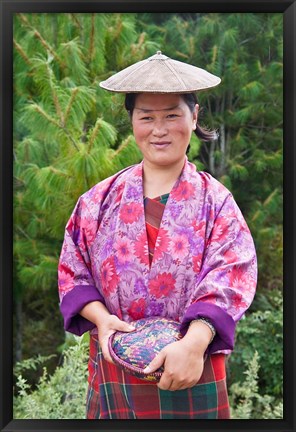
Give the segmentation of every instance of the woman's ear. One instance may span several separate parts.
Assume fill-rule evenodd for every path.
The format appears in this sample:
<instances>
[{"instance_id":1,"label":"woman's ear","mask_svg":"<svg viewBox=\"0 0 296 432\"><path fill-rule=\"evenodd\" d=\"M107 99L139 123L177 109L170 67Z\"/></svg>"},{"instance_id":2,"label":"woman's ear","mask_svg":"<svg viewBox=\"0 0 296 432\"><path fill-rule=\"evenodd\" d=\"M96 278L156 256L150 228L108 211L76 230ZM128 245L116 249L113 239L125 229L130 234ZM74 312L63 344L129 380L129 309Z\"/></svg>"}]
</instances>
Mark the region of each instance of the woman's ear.
<instances>
[{"instance_id":1,"label":"woman's ear","mask_svg":"<svg viewBox=\"0 0 296 432\"><path fill-rule=\"evenodd\" d=\"M198 120L199 106L197 103L195 106L195 109L196 121Z\"/></svg>"},{"instance_id":2,"label":"woman's ear","mask_svg":"<svg viewBox=\"0 0 296 432\"><path fill-rule=\"evenodd\" d=\"M193 112L193 130L197 129L196 128L198 118L199 106L197 103L195 106L195 108Z\"/></svg>"}]
</instances>

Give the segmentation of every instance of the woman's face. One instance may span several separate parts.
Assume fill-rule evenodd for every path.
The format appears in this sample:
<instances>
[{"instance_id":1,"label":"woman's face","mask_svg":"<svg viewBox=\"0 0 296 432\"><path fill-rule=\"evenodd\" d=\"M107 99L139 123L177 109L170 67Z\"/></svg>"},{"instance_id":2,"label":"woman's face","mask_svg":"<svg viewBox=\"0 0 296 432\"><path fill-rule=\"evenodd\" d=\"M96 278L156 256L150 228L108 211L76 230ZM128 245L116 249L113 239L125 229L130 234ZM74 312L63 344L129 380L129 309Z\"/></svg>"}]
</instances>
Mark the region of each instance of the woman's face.
<instances>
[{"instance_id":1,"label":"woman's face","mask_svg":"<svg viewBox=\"0 0 296 432\"><path fill-rule=\"evenodd\" d=\"M188 106L180 95L176 94L156 94L142 93L136 97L134 109L132 116L132 123L135 139L144 157L144 161L154 166L165 166L172 165L183 162L190 140L192 132L196 126L198 111L198 105L196 105L194 112L191 112Z\"/></svg>"}]
</instances>

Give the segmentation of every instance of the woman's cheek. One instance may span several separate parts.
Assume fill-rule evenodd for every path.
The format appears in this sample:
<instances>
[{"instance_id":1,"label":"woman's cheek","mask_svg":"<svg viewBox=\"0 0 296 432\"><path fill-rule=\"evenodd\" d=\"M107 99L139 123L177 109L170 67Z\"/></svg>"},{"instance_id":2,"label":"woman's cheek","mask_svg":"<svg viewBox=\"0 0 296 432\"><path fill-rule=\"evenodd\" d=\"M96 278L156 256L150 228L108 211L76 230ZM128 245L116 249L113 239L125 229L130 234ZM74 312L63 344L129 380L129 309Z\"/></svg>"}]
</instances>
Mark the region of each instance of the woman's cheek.
<instances>
[{"instance_id":1,"label":"woman's cheek","mask_svg":"<svg viewBox=\"0 0 296 432\"><path fill-rule=\"evenodd\" d=\"M134 126L133 131L136 142L140 145L143 142L149 137L150 132L150 128L146 126L140 126L142 127Z\"/></svg>"}]
</instances>

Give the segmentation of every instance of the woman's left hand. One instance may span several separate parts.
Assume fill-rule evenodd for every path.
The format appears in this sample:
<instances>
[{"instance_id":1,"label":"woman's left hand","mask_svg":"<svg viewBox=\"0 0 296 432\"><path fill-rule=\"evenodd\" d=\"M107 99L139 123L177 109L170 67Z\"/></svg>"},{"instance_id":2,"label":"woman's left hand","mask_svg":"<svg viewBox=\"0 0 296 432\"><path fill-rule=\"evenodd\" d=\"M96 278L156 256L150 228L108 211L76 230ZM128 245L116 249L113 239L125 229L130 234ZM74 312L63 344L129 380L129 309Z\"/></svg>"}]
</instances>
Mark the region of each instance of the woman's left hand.
<instances>
[{"instance_id":1,"label":"woman's left hand","mask_svg":"<svg viewBox=\"0 0 296 432\"><path fill-rule=\"evenodd\" d=\"M173 391L177 390L181 390L195 386L198 382L203 372L204 358L202 353L197 353L193 350L181 340L180 340L165 347L153 360L148 367L149 367L149 372L153 372L163 365L164 365L164 371L158 384L157 384L160 389Z\"/></svg>"},{"instance_id":2,"label":"woman's left hand","mask_svg":"<svg viewBox=\"0 0 296 432\"><path fill-rule=\"evenodd\" d=\"M202 323L193 323L188 330L187 334L180 340L168 345L155 357L144 371L147 373L155 372L159 367L164 366L164 371L158 385L159 389L172 391L179 390L183 390L195 386L199 381L203 371L204 365L204 354L209 342L211 338L211 333L208 328Z\"/></svg>"}]
</instances>

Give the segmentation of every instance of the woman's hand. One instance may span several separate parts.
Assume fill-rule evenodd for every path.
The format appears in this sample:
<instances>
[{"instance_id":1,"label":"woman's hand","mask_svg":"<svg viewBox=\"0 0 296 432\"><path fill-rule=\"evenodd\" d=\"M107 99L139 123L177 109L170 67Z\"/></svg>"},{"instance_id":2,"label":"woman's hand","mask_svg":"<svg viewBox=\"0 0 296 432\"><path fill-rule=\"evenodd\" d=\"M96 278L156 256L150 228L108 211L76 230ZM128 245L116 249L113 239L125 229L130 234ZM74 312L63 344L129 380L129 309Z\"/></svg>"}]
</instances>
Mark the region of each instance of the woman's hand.
<instances>
[{"instance_id":1,"label":"woman's hand","mask_svg":"<svg viewBox=\"0 0 296 432\"><path fill-rule=\"evenodd\" d=\"M163 365L164 371L158 385L159 389L172 391L179 390L183 390L195 386L199 381L203 371L204 363L204 353L211 338L211 332L207 326L201 322L194 322L188 330L186 335L180 340L166 346L152 361L144 371L146 373L154 372Z\"/></svg>"},{"instance_id":2,"label":"woman's hand","mask_svg":"<svg viewBox=\"0 0 296 432\"><path fill-rule=\"evenodd\" d=\"M198 353L191 349L191 347L185 344L180 340L165 347L152 361L149 366L149 370L145 369L145 372L152 372L156 370L161 366L164 365L164 371L158 384L157 384L160 389L173 391L177 390L181 390L195 386L198 382L203 372L204 360L203 353Z\"/></svg>"},{"instance_id":3,"label":"woman's hand","mask_svg":"<svg viewBox=\"0 0 296 432\"><path fill-rule=\"evenodd\" d=\"M84 306L80 313L83 317L95 324L98 330L98 337L104 358L108 361L113 363L112 359L109 352L108 344L108 340L111 335L117 331L131 332L136 329L129 324L121 320L115 315L110 314L108 310L105 305L98 301L93 301Z\"/></svg>"},{"instance_id":4,"label":"woman's hand","mask_svg":"<svg viewBox=\"0 0 296 432\"><path fill-rule=\"evenodd\" d=\"M101 347L103 356L106 361L113 363L111 356L109 351L108 342L110 336L117 331L130 332L135 330L135 328L129 324L121 320L115 315L109 315L105 316L104 320L101 320L100 324L97 326L98 330L98 335L99 343Z\"/></svg>"}]
</instances>

